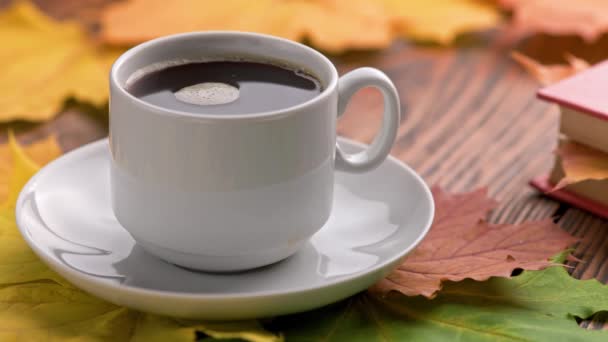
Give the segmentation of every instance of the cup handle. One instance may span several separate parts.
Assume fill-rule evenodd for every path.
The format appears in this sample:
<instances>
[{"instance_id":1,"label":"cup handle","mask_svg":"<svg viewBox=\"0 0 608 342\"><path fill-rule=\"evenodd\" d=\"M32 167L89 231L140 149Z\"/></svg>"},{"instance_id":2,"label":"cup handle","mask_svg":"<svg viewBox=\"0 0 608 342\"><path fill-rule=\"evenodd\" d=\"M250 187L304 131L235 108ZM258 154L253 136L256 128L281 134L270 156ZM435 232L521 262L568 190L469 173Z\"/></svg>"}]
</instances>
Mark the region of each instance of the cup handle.
<instances>
[{"instance_id":1,"label":"cup handle","mask_svg":"<svg viewBox=\"0 0 608 342\"><path fill-rule=\"evenodd\" d=\"M395 140L400 122L400 103L398 94L395 87L386 74L375 68L364 67L352 71L342 76L338 82L338 116L342 115L352 95L362 88L367 86L371 86L380 90L383 96L384 107L383 114L383 121L379 132L374 139L371 145L367 149L355 154L347 154L341 150L339 144L336 144L336 150L335 165L336 169L343 171L356 173L368 171L380 165L388 155Z\"/></svg>"}]
</instances>

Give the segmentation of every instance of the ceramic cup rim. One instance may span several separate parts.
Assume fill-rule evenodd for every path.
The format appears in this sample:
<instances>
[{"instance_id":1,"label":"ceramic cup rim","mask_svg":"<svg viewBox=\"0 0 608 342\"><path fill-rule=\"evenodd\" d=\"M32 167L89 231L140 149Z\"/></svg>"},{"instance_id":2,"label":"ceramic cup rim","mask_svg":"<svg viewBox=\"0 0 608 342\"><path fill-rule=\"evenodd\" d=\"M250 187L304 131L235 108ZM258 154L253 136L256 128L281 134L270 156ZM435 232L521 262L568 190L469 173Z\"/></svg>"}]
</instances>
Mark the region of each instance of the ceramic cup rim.
<instances>
[{"instance_id":1,"label":"ceramic cup rim","mask_svg":"<svg viewBox=\"0 0 608 342\"><path fill-rule=\"evenodd\" d=\"M307 46L290 40L270 35L249 32L233 31L196 31L169 35L150 40L135 46L126 51L113 63L110 73L110 85L118 94L131 102L139 109L158 114L170 116L179 119L191 119L221 121L248 120L266 119L287 114L300 112L304 109L328 98L337 89L338 77L338 72L329 59L318 51ZM280 45L287 45L295 49L299 49L316 58L324 64L324 70L310 70L314 74L318 72L329 73L329 80L320 94L305 102L292 106L275 110L243 114L222 115L198 113L176 110L151 104L136 97L129 93L119 81L119 71L127 61L145 53L150 49L171 41L188 40L192 39L203 40L210 38L220 38L228 40L236 38L241 38L261 40ZM244 55L252 55L243 50Z\"/></svg>"}]
</instances>

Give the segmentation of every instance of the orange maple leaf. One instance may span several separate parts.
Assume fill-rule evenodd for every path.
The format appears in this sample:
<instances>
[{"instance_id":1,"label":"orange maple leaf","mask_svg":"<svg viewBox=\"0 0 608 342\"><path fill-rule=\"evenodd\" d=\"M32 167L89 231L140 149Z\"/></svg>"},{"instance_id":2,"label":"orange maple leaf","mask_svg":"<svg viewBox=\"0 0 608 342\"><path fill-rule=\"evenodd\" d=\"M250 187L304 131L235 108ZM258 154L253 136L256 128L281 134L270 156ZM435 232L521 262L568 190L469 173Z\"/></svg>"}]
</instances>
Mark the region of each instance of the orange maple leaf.
<instances>
[{"instance_id":1,"label":"orange maple leaf","mask_svg":"<svg viewBox=\"0 0 608 342\"><path fill-rule=\"evenodd\" d=\"M403 36L423 41L433 41L442 44L449 44L461 33L476 31L481 31L496 27L502 20L501 16L491 2L472 0L426 0L422 1L392 0L380 0L388 11L397 33Z\"/></svg>"},{"instance_id":2,"label":"orange maple leaf","mask_svg":"<svg viewBox=\"0 0 608 342\"><path fill-rule=\"evenodd\" d=\"M568 64L543 65L536 61L518 52L513 51L511 54L512 58L516 61L529 73L538 81L543 85L547 85L555 83L560 80L564 79L586 69L590 66L586 61L569 54L564 55L568 63Z\"/></svg>"},{"instance_id":3,"label":"orange maple leaf","mask_svg":"<svg viewBox=\"0 0 608 342\"><path fill-rule=\"evenodd\" d=\"M504 8L512 10L513 14L513 25L521 31L533 33L538 32L556 35L577 35L589 42L596 40L602 34L608 30L608 1L602 0L579 0L575 1L569 0L499 0L499 2Z\"/></svg>"},{"instance_id":4,"label":"orange maple leaf","mask_svg":"<svg viewBox=\"0 0 608 342\"><path fill-rule=\"evenodd\" d=\"M393 39L400 36L410 37L417 40L434 41L444 44L450 43L460 33L492 28L500 22L501 18L495 6L478 0L429 0L423 1L380 0L376 1L362 0L225 0L217 2L197 0L177 0L169 2L160 0L131 0L113 4L107 7L102 14L101 38L105 42L118 45L133 44L161 36L180 32L214 30L233 30L265 33L294 40L307 41L322 50L335 53L350 49L374 49L388 47Z\"/></svg>"},{"instance_id":5,"label":"orange maple leaf","mask_svg":"<svg viewBox=\"0 0 608 342\"><path fill-rule=\"evenodd\" d=\"M433 193L436 205L436 217L430 232L417 249L394 271L387 277L372 287L371 292L386 293L395 290L409 296L421 295L431 298L440 290L443 281L460 281L467 279L482 281L494 276L510 277L514 269L537 270L553 265L549 259L576 241L577 239L561 229L550 220L526 222L518 224L491 224L484 221L486 213L498 204L487 197L485 189L463 194L448 194L435 186Z\"/></svg>"},{"instance_id":6,"label":"orange maple leaf","mask_svg":"<svg viewBox=\"0 0 608 342\"><path fill-rule=\"evenodd\" d=\"M555 186L553 190L557 190L563 188L568 185L587 180L603 180L608 179L608 154L575 142L567 139L561 139L555 154L559 156L564 175Z\"/></svg>"},{"instance_id":7,"label":"orange maple leaf","mask_svg":"<svg viewBox=\"0 0 608 342\"><path fill-rule=\"evenodd\" d=\"M161 36L180 32L214 30L229 30L248 31L269 34L293 40L302 40L307 39L320 48L332 52L338 52L348 47L361 48L380 48L388 46L392 39L390 23L382 6L365 0L335 0L315 1L295 0L291 1L269 0L227 0L216 2L192 0L178 0L170 2L159 0L132 0L109 5L102 14L102 24L101 39L112 44L133 44Z\"/></svg>"}]
</instances>

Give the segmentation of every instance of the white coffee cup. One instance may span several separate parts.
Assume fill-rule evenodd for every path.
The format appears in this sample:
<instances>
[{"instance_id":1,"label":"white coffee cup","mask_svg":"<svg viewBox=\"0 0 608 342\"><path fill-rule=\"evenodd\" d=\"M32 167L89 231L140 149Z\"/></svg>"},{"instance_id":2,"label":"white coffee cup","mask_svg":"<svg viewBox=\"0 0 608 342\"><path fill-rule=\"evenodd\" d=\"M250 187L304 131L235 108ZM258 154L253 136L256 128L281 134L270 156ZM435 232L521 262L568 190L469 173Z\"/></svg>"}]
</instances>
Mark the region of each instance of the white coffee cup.
<instances>
[{"instance_id":1,"label":"white coffee cup","mask_svg":"<svg viewBox=\"0 0 608 342\"><path fill-rule=\"evenodd\" d=\"M127 51L113 65L110 80L111 95L110 100L111 196L114 213L121 224L146 251L174 264L190 268L209 271L237 271L268 265L292 255L328 220L332 207L335 169L350 172L363 172L378 166L387 156L396 136L400 114L399 99L395 87L383 72L370 68L356 69L339 78L337 71L330 61L320 53L302 44L266 35L237 32L195 32L164 37L146 42ZM171 61L219 60L236 57L265 62L277 62L302 68L318 78L324 89L318 96L302 104L278 110L253 114L204 115L178 111L153 105L131 95L124 87L132 75ZM384 113L382 127L370 147L361 153L350 155L342 152L336 144L336 122L353 93L365 86L377 87L384 95Z\"/></svg>"}]
</instances>

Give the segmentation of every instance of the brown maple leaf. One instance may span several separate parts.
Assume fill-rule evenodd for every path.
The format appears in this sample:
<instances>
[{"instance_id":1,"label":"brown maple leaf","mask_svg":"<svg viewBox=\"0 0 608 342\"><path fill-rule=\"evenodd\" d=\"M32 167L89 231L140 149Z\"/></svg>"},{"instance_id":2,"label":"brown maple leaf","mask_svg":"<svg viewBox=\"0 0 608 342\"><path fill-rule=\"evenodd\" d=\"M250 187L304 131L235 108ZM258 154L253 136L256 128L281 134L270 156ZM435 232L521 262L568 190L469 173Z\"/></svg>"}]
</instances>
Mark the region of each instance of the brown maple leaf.
<instances>
[{"instance_id":1,"label":"brown maple leaf","mask_svg":"<svg viewBox=\"0 0 608 342\"><path fill-rule=\"evenodd\" d=\"M499 4L504 8L513 11L512 19L514 27L521 31L533 33L538 32L556 35L567 35L574 34L579 36L588 42L593 42L602 34L608 31L608 1L604 0L579 0L575 1L569 0L499 0Z\"/></svg>"},{"instance_id":2,"label":"brown maple leaf","mask_svg":"<svg viewBox=\"0 0 608 342\"><path fill-rule=\"evenodd\" d=\"M543 85L547 85L555 83L560 80L564 79L586 69L590 66L586 61L569 54L564 55L566 60L567 60L568 64L543 65L527 56L515 51L511 53L512 58L516 61L530 74Z\"/></svg>"},{"instance_id":3,"label":"brown maple leaf","mask_svg":"<svg viewBox=\"0 0 608 342\"><path fill-rule=\"evenodd\" d=\"M412 252L402 264L387 277L376 284L369 290L382 294L395 290L409 296L422 295L432 299L441 288L443 281L460 281L467 279L482 281L494 276L509 277L515 269L537 270L552 265L550 258L578 240L561 229L549 219L545 220L518 224L491 224L484 221L484 217L497 203L487 197L485 189L463 194L449 194L435 186L433 193L436 205L436 216L430 232L417 249Z\"/></svg>"}]
</instances>

